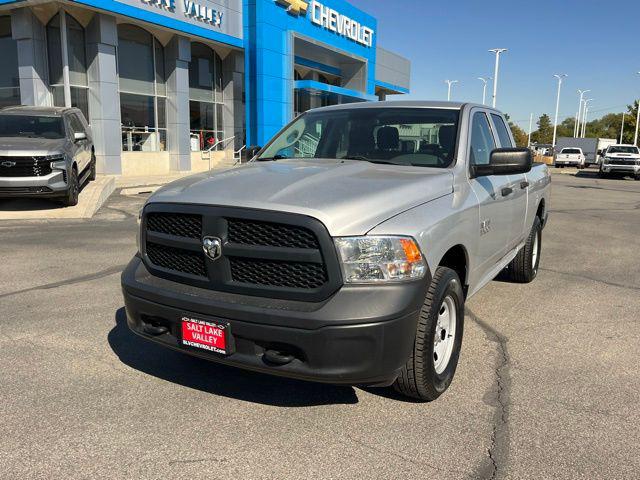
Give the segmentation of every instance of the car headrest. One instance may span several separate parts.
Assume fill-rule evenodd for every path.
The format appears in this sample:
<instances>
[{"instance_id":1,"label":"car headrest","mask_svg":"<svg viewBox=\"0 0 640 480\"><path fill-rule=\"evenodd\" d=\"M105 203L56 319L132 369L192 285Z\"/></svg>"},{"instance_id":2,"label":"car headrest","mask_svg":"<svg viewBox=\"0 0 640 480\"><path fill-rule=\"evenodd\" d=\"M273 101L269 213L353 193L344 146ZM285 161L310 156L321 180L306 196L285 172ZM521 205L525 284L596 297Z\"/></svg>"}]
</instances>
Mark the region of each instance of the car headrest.
<instances>
[{"instance_id":1,"label":"car headrest","mask_svg":"<svg viewBox=\"0 0 640 480\"><path fill-rule=\"evenodd\" d=\"M397 128L389 126L386 126L379 129L377 133L377 146L379 150L395 150L399 149L400 141L399 132Z\"/></svg>"},{"instance_id":2,"label":"car headrest","mask_svg":"<svg viewBox=\"0 0 640 480\"><path fill-rule=\"evenodd\" d=\"M440 127L438 135L440 146L450 154L454 146L457 133L456 129L454 125L445 125Z\"/></svg>"}]
</instances>

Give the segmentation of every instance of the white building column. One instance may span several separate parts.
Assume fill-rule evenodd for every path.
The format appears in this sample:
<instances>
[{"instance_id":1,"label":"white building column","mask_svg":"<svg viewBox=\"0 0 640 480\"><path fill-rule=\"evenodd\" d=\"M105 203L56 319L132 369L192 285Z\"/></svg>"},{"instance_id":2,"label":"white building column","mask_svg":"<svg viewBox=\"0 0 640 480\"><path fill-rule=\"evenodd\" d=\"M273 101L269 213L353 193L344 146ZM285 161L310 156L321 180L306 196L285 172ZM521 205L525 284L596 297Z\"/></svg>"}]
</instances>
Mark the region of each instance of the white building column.
<instances>
[{"instance_id":1,"label":"white building column","mask_svg":"<svg viewBox=\"0 0 640 480\"><path fill-rule=\"evenodd\" d=\"M86 29L88 76L89 91L88 98L91 129L95 148L98 172L109 174L122 174L121 156L122 144L118 79L116 68L117 25L115 17L104 14L96 13Z\"/></svg>"},{"instance_id":2,"label":"white building column","mask_svg":"<svg viewBox=\"0 0 640 480\"><path fill-rule=\"evenodd\" d=\"M176 171L191 171L190 130L189 105L189 63L191 59L191 46L188 38L175 35L165 48L167 82L167 104L166 108L167 126L167 141L170 158L170 169Z\"/></svg>"},{"instance_id":3,"label":"white building column","mask_svg":"<svg viewBox=\"0 0 640 480\"><path fill-rule=\"evenodd\" d=\"M21 8L11 11L12 35L17 44L18 63L21 103L25 105L42 106L52 106L52 100L48 85L48 79L45 34L45 28L29 8Z\"/></svg>"}]
</instances>

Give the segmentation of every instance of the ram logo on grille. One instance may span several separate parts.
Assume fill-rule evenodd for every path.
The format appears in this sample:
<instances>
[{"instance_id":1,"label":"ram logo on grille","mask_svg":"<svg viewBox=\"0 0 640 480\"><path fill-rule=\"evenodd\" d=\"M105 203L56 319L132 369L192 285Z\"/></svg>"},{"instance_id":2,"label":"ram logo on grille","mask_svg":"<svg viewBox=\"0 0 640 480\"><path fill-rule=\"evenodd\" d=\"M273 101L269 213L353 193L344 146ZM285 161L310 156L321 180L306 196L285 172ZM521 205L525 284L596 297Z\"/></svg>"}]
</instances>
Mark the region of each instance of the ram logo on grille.
<instances>
[{"instance_id":1,"label":"ram logo on grille","mask_svg":"<svg viewBox=\"0 0 640 480\"><path fill-rule=\"evenodd\" d=\"M203 249L208 258L214 261L221 257L222 251L222 242L220 238L214 237L205 237L203 240Z\"/></svg>"}]
</instances>

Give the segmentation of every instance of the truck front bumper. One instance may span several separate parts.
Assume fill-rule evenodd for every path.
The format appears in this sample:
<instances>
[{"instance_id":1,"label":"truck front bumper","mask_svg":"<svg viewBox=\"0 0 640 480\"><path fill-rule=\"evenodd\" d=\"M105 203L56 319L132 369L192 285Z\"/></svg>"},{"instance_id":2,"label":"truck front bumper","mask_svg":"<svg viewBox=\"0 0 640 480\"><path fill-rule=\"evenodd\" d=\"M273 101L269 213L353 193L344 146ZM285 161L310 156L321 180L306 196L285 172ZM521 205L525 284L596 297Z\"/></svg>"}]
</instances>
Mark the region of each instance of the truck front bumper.
<instances>
[{"instance_id":1,"label":"truck front bumper","mask_svg":"<svg viewBox=\"0 0 640 480\"><path fill-rule=\"evenodd\" d=\"M640 174L640 165L616 165L606 164L608 165L602 164L602 171L605 173L624 173L637 175Z\"/></svg>"},{"instance_id":2,"label":"truck front bumper","mask_svg":"<svg viewBox=\"0 0 640 480\"><path fill-rule=\"evenodd\" d=\"M189 286L152 276L136 255L122 274L122 285L129 328L136 334L170 348L213 361L260 372L305 380L347 385L391 385L413 349L418 318L431 277L415 282L381 286L345 286L328 299L319 303L288 301L224 293ZM233 348L231 353L225 356L181 346L181 322L184 317L229 325ZM277 365L270 361L273 351L292 360Z\"/></svg>"},{"instance_id":3,"label":"truck front bumper","mask_svg":"<svg viewBox=\"0 0 640 480\"><path fill-rule=\"evenodd\" d=\"M21 177L0 177L0 198L5 197L23 197L27 196L50 197L58 197L64 194L68 187L64 177L64 172L61 170L54 170L49 175L43 176Z\"/></svg>"}]
</instances>

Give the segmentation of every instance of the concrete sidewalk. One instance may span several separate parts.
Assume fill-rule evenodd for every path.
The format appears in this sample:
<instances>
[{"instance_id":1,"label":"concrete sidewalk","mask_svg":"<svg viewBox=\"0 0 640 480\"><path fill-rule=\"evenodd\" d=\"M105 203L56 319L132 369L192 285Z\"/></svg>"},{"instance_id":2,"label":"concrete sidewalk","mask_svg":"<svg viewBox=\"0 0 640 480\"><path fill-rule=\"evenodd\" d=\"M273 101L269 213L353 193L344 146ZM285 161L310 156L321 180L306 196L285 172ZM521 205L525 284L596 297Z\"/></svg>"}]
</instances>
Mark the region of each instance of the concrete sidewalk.
<instances>
[{"instance_id":1,"label":"concrete sidewalk","mask_svg":"<svg viewBox=\"0 0 640 480\"><path fill-rule=\"evenodd\" d=\"M65 207L54 200L33 198L5 199L0 199L0 220L38 220L61 219L87 219L92 217L106 201L115 190L116 180L114 176L99 176L96 180L88 184L81 190L78 205L71 207Z\"/></svg>"}]
</instances>

